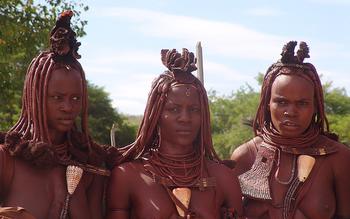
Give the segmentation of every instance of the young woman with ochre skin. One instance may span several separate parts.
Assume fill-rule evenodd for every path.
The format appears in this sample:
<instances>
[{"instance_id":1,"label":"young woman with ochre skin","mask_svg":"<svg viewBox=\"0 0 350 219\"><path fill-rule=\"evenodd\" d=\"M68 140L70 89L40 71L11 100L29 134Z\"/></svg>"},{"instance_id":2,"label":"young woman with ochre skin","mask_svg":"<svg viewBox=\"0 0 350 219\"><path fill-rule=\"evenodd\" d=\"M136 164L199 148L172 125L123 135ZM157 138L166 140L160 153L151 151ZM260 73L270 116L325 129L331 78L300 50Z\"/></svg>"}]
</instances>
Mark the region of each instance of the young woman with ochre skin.
<instances>
[{"instance_id":1,"label":"young woman with ochre skin","mask_svg":"<svg viewBox=\"0 0 350 219\"><path fill-rule=\"evenodd\" d=\"M87 123L87 88L84 71L77 60L78 56L77 51L80 44L76 41L74 32L70 27L71 11L67 11L61 14L50 35L50 41L51 47L49 51L43 52L33 59L27 71L24 85L22 103L22 110L19 120L6 134L1 136L0 153L0 217L24 219L62 219L66 218L75 219L102 219L102 200L105 177L109 175L109 171L102 168L102 164L107 155L107 151L102 147L94 143L89 137ZM76 120L80 116L80 124L76 124Z\"/></svg>"},{"instance_id":2,"label":"young woman with ochre skin","mask_svg":"<svg viewBox=\"0 0 350 219\"><path fill-rule=\"evenodd\" d=\"M284 46L281 60L271 66L265 75L262 87L260 102L253 125L256 137L236 149L233 153L231 158L237 162L234 170L238 175L244 198L244 210L246 218L300 219L315 218L319 219L350 218L350 177L347 170L350 165L350 149L337 141L337 136L329 132L328 122L325 113L322 86L315 68L312 64L303 62L304 58L309 58L309 49L305 42L300 42L296 57L294 51L297 42L291 41Z\"/></svg>"},{"instance_id":3,"label":"young woman with ochre skin","mask_svg":"<svg viewBox=\"0 0 350 219\"><path fill-rule=\"evenodd\" d=\"M234 214L242 215L241 193L237 177L233 175L230 169L223 165L214 150L211 139L208 101L205 89L200 81L190 73L196 69L194 55L184 49L182 55L175 50L161 50L163 63L168 69L153 82L142 122L135 142L124 149L124 155L119 162L124 162L113 169L107 192L107 219L138 218L160 218L164 219L195 218L209 219L218 218L233 218Z\"/></svg>"}]
</instances>

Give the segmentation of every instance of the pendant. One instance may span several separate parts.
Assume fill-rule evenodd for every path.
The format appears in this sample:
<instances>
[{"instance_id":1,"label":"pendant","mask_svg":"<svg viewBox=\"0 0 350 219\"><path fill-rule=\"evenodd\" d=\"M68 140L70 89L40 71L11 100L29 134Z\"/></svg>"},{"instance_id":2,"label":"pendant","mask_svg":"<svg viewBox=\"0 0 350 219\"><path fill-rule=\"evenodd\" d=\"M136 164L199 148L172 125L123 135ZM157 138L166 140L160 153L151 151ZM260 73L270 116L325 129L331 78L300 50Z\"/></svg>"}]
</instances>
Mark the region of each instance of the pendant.
<instances>
[{"instance_id":1,"label":"pendant","mask_svg":"<svg viewBox=\"0 0 350 219\"><path fill-rule=\"evenodd\" d=\"M188 209L191 197L191 189L185 187L183 188L176 188L172 190L172 192L177 199ZM176 205L176 208L178 212L181 217L185 217L185 213L183 209Z\"/></svg>"},{"instance_id":2,"label":"pendant","mask_svg":"<svg viewBox=\"0 0 350 219\"><path fill-rule=\"evenodd\" d=\"M308 177L315 163L315 158L311 156L307 155L300 155L298 158L297 165L298 163L298 178L300 182L305 182L305 181Z\"/></svg>"},{"instance_id":3,"label":"pendant","mask_svg":"<svg viewBox=\"0 0 350 219\"><path fill-rule=\"evenodd\" d=\"M75 191L80 181L83 174L83 169L77 166L69 165L66 170L66 177L67 189L68 193L66 196L65 202L62 210L60 215L60 219L66 219L67 217L70 199L71 196Z\"/></svg>"}]
</instances>

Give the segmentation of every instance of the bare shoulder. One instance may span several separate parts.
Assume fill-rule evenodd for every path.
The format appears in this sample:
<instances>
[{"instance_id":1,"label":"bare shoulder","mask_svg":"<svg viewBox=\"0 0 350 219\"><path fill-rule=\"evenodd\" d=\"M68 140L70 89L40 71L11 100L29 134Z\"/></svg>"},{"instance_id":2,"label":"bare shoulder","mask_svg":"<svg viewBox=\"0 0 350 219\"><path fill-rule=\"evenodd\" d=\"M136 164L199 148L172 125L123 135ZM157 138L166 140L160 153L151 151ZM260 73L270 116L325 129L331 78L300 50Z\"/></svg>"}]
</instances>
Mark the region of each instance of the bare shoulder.
<instances>
[{"instance_id":1,"label":"bare shoulder","mask_svg":"<svg viewBox=\"0 0 350 219\"><path fill-rule=\"evenodd\" d=\"M138 160L133 161L127 162L126 162L116 166L112 169L111 175L111 179L115 179L119 180L123 178L125 178L125 180L131 179L133 178L129 178L133 176L133 175L137 175L143 168L142 162Z\"/></svg>"},{"instance_id":2,"label":"bare shoulder","mask_svg":"<svg viewBox=\"0 0 350 219\"><path fill-rule=\"evenodd\" d=\"M224 186L228 184L229 183L232 185L236 184L237 179L238 181L237 177L233 171L225 165L214 161L208 160L206 161L208 170L211 177L215 177L217 185L220 186Z\"/></svg>"},{"instance_id":3,"label":"bare shoulder","mask_svg":"<svg viewBox=\"0 0 350 219\"><path fill-rule=\"evenodd\" d=\"M234 150L231 156L231 160L234 160L236 163L236 167L235 165L234 171L239 175L245 172L250 169L254 162L257 152L258 148L262 142L262 138L257 136L241 145Z\"/></svg>"},{"instance_id":4,"label":"bare shoulder","mask_svg":"<svg viewBox=\"0 0 350 219\"><path fill-rule=\"evenodd\" d=\"M208 168L210 175L214 176L218 175L222 175L222 173L228 173L232 170L225 165L221 163L214 161L210 160L206 160L206 164Z\"/></svg>"},{"instance_id":5,"label":"bare shoulder","mask_svg":"<svg viewBox=\"0 0 350 219\"><path fill-rule=\"evenodd\" d=\"M107 192L108 208L117 208L126 209L128 208L129 198L130 195L135 188L137 188L137 184L134 179L140 173L142 164L140 161L134 161L126 162L114 167L111 173L108 184Z\"/></svg>"},{"instance_id":6,"label":"bare shoulder","mask_svg":"<svg viewBox=\"0 0 350 219\"><path fill-rule=\"evenodd\" d=\"M257 148L261 143L262 142L262 138L258 136L257 136L253 138L239 146L234 150L231 156L231 159L234 160L240 159L243 157L250 156L255 153L256 155Z\"/></svg>"},{"instance_id":7,"label":"bare shoulder","mask_svg":"<svg viewBox=\"0 0 350 219\"><path fill-rule=\"evenodd\" d=\"M4 163L4 162L6 159L7 158L10 156L6 149L5 150L5 146L2 144L0 144L0 166L5 164Z\"/></svg>"},{"instance_id":8,"label":"bare shoulder","mask_svg":"<svg viewBox=\"0 0 350 219\"><path fill-rule=\"evenodd\" d=\"M328 138L327 139L325 143L328 146L330 146L336 149L336 152L332 154L329 155L328 159L332 166L335 174L343 174L348 172L348 169L350 165L350 147L343 144L332 140Z\"/></svg>"}]
</instances>

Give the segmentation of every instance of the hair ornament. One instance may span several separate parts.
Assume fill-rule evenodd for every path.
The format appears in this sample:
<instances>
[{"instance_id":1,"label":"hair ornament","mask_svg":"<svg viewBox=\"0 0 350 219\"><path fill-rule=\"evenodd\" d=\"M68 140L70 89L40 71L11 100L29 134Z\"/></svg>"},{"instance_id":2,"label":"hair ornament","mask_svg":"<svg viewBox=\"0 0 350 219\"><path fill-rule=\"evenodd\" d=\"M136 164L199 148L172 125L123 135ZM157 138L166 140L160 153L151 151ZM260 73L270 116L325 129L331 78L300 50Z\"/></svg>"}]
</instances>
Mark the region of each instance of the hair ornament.
<instances>
[{"instance_id":1,"label":"hair ornament","mask_svg":"<svg viewBox=\"0 0 350 219\"><path fill-rule=\"evenodd\" d=\"M50 42L51 50L56 56L56 58L60 58L63 59L72 57L78 60L81 56L77 53L78 49L81 44L80 42L77 42L76 37L76 33L72 30L70 24L72 23L70 22L72 15L73 17L73 13L70 9L66 11L62 12L59 16L54 27L51 31L50 36Z\"/></svg>"},{"instance_id":2,"label":"hair ornament","mask_svg":"<svg viewBox=\"0 0 350 219\"><path fill-rule=\"evenodd\" d=\"M196 59L193 53L188 51L186 48L183 48L182 53L181 55L176 49L168 50L170 49L162 49L161 52L161 58L162 62L169 70L173 75L176 81L183 83L192 83L195 78L191 73L193 71L197 69L196 64Z\"/></svg>"},{"instance_id":3,"label":"hair ornament","mask_svg":"<svg viewBox=\"0 0 350 219\"><path fill-rule=\"evenodd\" d=\"M295 54L294 50L297 45L297 41L289 41L288 43L284 45L282 51L281 56L282 56L280 60L271 67L295 67L300 68L309 69L309 66L304 64L303 62L305 58L309 58L310 57L309 52L309 48L305 42L301 41L299 44L299 48L296 55Z\"/></svg>"}]
</instances>

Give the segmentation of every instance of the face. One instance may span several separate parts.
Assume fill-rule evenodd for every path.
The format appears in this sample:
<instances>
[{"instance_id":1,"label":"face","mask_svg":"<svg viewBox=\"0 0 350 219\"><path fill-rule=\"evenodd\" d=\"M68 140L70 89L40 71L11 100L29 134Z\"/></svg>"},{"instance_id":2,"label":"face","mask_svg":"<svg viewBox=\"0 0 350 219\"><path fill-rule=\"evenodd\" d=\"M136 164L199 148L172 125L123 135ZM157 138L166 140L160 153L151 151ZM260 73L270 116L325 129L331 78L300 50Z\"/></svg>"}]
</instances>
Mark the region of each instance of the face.
<instances>
[{"instance_id":1,"label":"face","mask_svg":"<svg viewBox=\"0 0 350 219\"><path fill-rule=\"evenodd\" d=\"M198 91L193 86L181 84L179 85L172 86L169 90L167 98L160 120L159 124L161 133L161 148L166 148L172 150L179 150L179 152L193 150L193 143L198 135L200 129L201 121L201 111Z\"/></svg>"},{"instance_id":2,"label":"face","mask_svg":"<svg viewBox=\"0 0 350 219\"><path fill-rule=\"evenodd\" d=\"M301 135L310 125L315 111L314 88L312 83L306 79L296 75L279 75L272 84L271 97L269 104L269 108L271 115L271 119L274 126L282 136L291 137L296 137Z\"/></svg>"},{"instance_id":3,"label":"face","mask_svg":"<svg viewBox=\"0 0 350 219\"><path fill-rule=\"evenodd\" d=\"M82 79L78 71L72 69L68 70L64 68L60 68L53 71L49 80L48 85L46 104L47 104L47 119L49 131L50 136L53 143L63 143L65 134L71 129L74 125L75 120L81 111L82 105L82 96L83 94Z\"/></svg>"}]
</instances>

